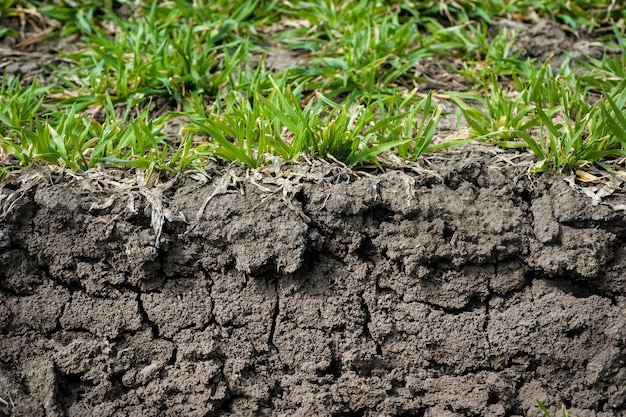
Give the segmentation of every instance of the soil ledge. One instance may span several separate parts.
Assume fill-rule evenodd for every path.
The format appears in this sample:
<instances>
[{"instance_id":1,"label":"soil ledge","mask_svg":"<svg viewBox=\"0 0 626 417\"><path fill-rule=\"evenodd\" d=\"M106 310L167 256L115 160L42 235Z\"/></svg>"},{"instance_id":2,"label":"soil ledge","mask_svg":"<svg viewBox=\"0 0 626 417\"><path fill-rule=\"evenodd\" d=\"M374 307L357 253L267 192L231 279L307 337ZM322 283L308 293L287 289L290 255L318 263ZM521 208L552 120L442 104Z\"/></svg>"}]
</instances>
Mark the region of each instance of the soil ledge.
<instances>
[{"instance_id":1,"label":"soil ledge","mask_svg":"<svg viewBox=\"0 0 626 417\"><path fill-rule=\"evenodd\" d=\"M224 415L281 416L539 416L535 397L556 411L563 402L574 416L626 416L626 218L621 208L626 197L620 189L606 201L596 205L557 175L528 176L526 166L514 166L498 152L470 150L452 152L444 169L370 175L319 162L289 168L271 167L255 172L232 169L208 181L187 174L160 185L146 185L139 179L94 172L84 176L29 172L0 188L0 398L0 416L203 416Z\"/></svg>"}]
</instances>

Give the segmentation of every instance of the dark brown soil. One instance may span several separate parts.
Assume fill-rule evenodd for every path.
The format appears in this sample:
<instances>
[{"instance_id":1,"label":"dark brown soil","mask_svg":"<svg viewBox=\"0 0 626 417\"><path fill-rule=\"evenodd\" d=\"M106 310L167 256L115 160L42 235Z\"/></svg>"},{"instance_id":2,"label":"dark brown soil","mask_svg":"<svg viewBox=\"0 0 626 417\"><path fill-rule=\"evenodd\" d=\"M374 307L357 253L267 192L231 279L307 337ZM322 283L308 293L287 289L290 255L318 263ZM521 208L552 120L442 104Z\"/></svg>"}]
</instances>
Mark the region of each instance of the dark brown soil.
<instances>
[{"instance_id":1,"label":"dark brown soil","mask_svg":"<svg viewBox=\"0 0 626 417\"><path fill-rule=\"evenodd\" d=\"M435 156L448 162L433 161L433 171L366 174L319 162L249 172L233 168L207 182L186 174L164 184L147 186L127 174L94 172L79 176L61 175L52 170L31 170L0 188L0 398L0 416L539 416L536 397L555 410L565 403L573 416L626 416L626 216L622 210L626 195L620 189L597 206L561 176L527 174L527 165L512 166L513 155L468 147Z\"/></svg>"}]
</instances>

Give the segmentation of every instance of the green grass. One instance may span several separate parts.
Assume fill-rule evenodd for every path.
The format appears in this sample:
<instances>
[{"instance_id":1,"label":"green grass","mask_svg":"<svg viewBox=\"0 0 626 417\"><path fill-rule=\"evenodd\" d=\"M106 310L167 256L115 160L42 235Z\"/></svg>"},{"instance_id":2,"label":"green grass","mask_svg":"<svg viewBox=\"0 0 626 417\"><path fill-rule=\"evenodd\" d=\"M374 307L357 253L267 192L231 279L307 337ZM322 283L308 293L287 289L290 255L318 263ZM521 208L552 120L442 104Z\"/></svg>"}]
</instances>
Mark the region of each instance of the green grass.
<instances>
[{"instance_id":1,"label":"green grass","mask_svg":"<svg viewBox=\"0 0 626 417\"><path fill-rule=\"evenodd\" d=\"M302 109L300 92L291 90L284 78L278 82L268 75L273 88L267 96L255 92L251 97L247 93L231 92L217 97L211 108L205 111L203 98L195 95L191 111L187 113L194 125L187 130L195 134L215 138L216 144L213 152L228 161L240 161L249 166L256 167L262 164L268 155L277 155L288 161L304 154L338 158L350 166L367 161L376 163L376 155L394 148L404 158L416 160L429 146L441 114L441 108L433 105L431 95L416 102L413 98L415 92L404 97L382 97L369 101L336 103L319 93Z\"/></svg>"},{"instance_id":2,"label":"green grass","mask_svg":"<svg viewBox=\"0 0 626 417\"><path fill-rule=\"evenodd\" d=\"M548 65L541 68L532 72L528 80L516 79L517 94L512 96L505 93L494 76L487 95L483 97L473 94L459 94L454 99L470 127L470 134L480 141L491 141L505 148L515 148L528 147L538 160L531 169L538 171L569 169L607 158L626 156L626 97L623 93L626 89L626 79L607 90L602 86L603 95L598 104L588 103L583 80L573 73L553 77ZM467 104L468 99L481 104L481 108Z\"/></svg>"},{"instance_id":3,"label":"green grass","mask_svg":"<svg viewBox=\"0 0 626 417\"><path fill-rule=\"evenodd\" d=\"M537 399L536 402L541 411L543 412L546 417L552 417L548 409L541 401ZM565 406L564 404L561 409L562 413L562 417L569 417L569 415Z\"/></svg>"},{"instance_id":4,"label":"green grass","mask_svg":"<svg viewBox=\"0 0 626 417\"><path fill-rule=\"evenodd\" d=\"M129 1L9 0L0 5L0 21L13 23L0 28L0 37L20 38L23 28L41 34L41 40L78 35L80 49L62 55L63 64L47 67L43 78L29 82L4 74L0 88L0 176L33 163L59 164L73 170L85 170L100 166L127 166L148 170L150 174L202 169L212 159L257 167L276 157L292 160L307 156L340 160L349 165L382 166L378 156L391 152L410 163L428 152L469 142L440 138L438 127L443 108L457 107L460 119L469 125L470 139L534 154L533 171L562 171L594 163L605 168L626 154L625 27L615 22L626 17L626 7L610 0L542 1L475 0L450 3L431 1L352 2L336 0L284 1L250 0L242 2L201 0ZM516 31L493 25L499 19L528 20L540 15L566 25L579 34L602 28L600 39L613 54L567 59L558 71L547 62L522 59ZM470 91L428 92L415 68L428 60L440 60L445 69L465 79ZM279 50L291 51L298 56L285 71L266 70L263 63ZM168 134L167 126L173 118L188 120L180 135ZM125 5L131 17L122 19L115 12L120 3Z\"/></svg>"}]
</instances>

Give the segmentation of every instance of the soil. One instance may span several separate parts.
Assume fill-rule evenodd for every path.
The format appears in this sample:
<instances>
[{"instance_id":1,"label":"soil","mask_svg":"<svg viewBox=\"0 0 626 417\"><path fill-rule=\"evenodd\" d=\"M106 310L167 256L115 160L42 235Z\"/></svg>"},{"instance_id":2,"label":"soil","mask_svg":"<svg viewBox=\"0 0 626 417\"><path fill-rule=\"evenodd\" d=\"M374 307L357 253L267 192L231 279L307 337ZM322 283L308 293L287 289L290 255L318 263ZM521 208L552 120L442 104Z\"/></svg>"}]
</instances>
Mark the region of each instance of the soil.
<instances>
[{"instance_id":1,"label":"soil","mask_svg":"<svg viewBox=\"0 0 626 417\"><path fill-rule=\"evenodd\" d=\"M0 416L195 416L228 415L273 416L537 416L536 397L555 409L563 402L574 416L626 416L626 216L623 209L626 193L617 191L598 205L563 177L529 174L523 156L486 148L465 147L436 155L447 159L419 172L390 171L376 176L321 162L271 166L257 172L233 168L208 180L184 174L164 184L143 185L143 179L111 171L69 175L35 167L3 185L0 195L4 216L0 229L0 395L8 404L0 405Z\"/></svg>"},{"instance_id":2,"label":"soil","mask_svg":"<svg viewBox=\"0 0 626 417\"><path fill-rule=\"evenodd\" d=\"M571 176L528 174L529 156L487 147L466 146L425 156L421 167L373 174L319 161L274 165L255 171L216 166L211 179L185 173L165 183L147 183L140 173L110 170L71 174L52 167L30 168L0 184L0 416L473 416L541 416L534 399L541 399L555 415L563 403L573 416L626 416L626 195L621 181L581 186ZM591 38L576 36L557 24L541 21L500 23L520 31L519 44L523 57L551 58L556 68L566 57L609 52ZM48 77L44 63L64 64L56 49L74 49L76 39L20 44L5 38L0 47L1 71L21 75L24 81ZM470 87L441 60L427 59L415 67L428 88L464 90ZM281 69L298 56L278 51L268 57L269 66ZM441 124L438 136L457 134L452 114Z\"/></svg>"}]
</instances>

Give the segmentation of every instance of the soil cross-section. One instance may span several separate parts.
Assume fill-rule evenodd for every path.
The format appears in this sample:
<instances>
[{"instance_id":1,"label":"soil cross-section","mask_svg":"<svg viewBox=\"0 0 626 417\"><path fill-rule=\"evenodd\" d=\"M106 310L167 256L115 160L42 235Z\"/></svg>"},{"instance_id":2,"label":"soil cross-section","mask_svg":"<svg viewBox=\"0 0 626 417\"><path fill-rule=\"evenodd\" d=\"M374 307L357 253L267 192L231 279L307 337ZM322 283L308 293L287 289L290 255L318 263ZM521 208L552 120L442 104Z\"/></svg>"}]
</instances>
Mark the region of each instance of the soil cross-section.
<instances>
[{"instance_id":1,"label":"soil cross-section","mask_svg":"<svg viewBox=\"0 0 626 417\"><path fill-rule=\"evenodd\" d=\"M573 416L626 416L626 215L603 203L596 205L557 175L533 176L479 151L450 154L451 163L435 175L390 172L373 176L318 162L285 167L300 174L288 193L279 186L284 179L267 174L261 187L241 174L233 188L223 188L219 177L203 184L183 175L161 194L160 209L167 220L158 231L151 219L156 212L139 191L117 192L115 186L93 193L76 175L51 182L3 186L0 193L13 203L0 224L0 398L0 415L13 416L491 416L540 416L535 398L555 410L565 403ZM610 198L625 199L619 191Z\"/></svg>"}]
</instances>

